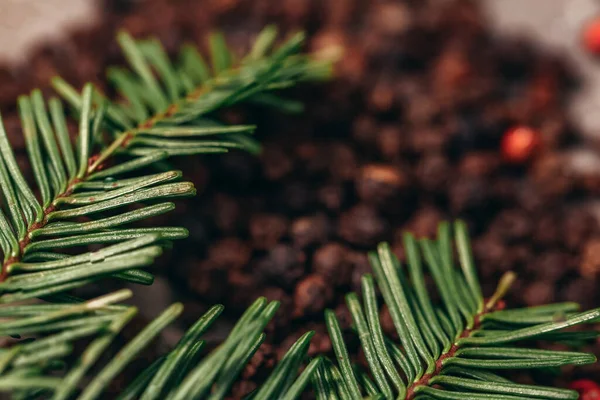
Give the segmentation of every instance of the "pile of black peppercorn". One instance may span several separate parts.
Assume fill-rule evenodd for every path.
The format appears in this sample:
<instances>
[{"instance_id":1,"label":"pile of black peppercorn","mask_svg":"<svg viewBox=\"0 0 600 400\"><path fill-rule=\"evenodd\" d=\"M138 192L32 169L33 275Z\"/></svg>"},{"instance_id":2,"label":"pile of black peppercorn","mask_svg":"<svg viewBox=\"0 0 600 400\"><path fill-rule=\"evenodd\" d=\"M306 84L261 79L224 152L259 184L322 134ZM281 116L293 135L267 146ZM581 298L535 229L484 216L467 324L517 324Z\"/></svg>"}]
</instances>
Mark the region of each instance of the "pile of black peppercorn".
<instances>
[{"instance_id":1,"label":"pile of black peppercorn","mask_svg":"<svg viewBox=\"0 0 600 400\"><path fill-rule=\"evenodd\" d=\"M49 77L58 73L78 86L90 79L109 92L102 73L108 64L123 62L113 38L116 28L124 28L136 36L156 35L172 55L183 41L192 41L204 48L209 30L223 29L236 53L243 54L261 27L275 22L283 33L306 30L308 51L344 50L336 69L336 77L330 84L299 87L284 95L301 98L307 107L303 115L289 115L254 107L225 110L222 119L257 123L264 149L260 157L239 153L175 161L200 190L196 198L179 204L177 221L192 233L161 262L158 273L170 277L176 293L184 293L190 304L223 303L232 320L258 295L282 302L265 343L235 388L234 398L250 390L295 338L311 328L317 332L310 347L310 354L332 351L323 323L323 309L333 307L346 327L351 323L343 302L345 293L359 290L361 275L370 271L366 255L379 241L388 241L402 260L402 232L409 230L420 236L434 236L439 221L462 217L469 225L484 292L490 296L503 272L514 270L519 276L506 301L514 307L560 301L577 301L586 309L600 304L597 288L600 265L600 228L585 206L600 190L600 172L583 174L569 165L568 151L585 143L565 107L577 82L566 60L520 37L503 37L494 32L476 1L256 0L158 0L134 1L104 0L104 15L98 25L74 32L66 43L42 45L32 53L25 69L0 65L0 105L11 139L22 151L23 145L14 108L16 96L36 86L47 87ZM506 162L501 149L502 136L514 126L527 126L539 133L539 142L529 160L520 163ZM380 316L388 333L394 332L385 308ZM574 373L600 377L594 366Z\"/></svg>"}]
</instances>

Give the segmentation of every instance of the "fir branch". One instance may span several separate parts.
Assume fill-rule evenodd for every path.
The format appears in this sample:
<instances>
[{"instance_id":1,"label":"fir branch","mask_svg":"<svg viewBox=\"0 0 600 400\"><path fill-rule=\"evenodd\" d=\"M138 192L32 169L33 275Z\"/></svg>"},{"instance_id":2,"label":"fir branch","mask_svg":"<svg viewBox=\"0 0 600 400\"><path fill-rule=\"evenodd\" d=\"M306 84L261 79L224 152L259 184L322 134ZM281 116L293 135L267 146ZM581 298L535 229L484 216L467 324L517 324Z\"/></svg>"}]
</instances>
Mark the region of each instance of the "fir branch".
<instances>
[{"instance_id":1,"label":"fir branch","mask_svg":"<svg viewBox=\"0 0 600 400\"><path fill-rule=\"evenodd\" d=\"M294 101L277 98L271 91L291 86L300 81L324 79L330 75L331 61L315 61L306 56L297 54L304 40L303 34L298 34L289 39L273 52L268 53L276 38L276 29L268 26L258 37L249 55L237 65L232 64L234 57L219 34L211 35L210 46L212 65L212 75L201 55L191 46L183 46L180 65L171 64L156 40L134 41L128 34L121 32L117 38L133 71L111 67L108 74L126 103L107 103L108 128L114 138L93 161L87 168L87 173L92 174L112 155L118 152L128 152L135 155L144 155L161 149L171 155L223 152L230 148L240 147L252 151L258 151L259 145L244 135L254 132L255 126L249 125L224 126L211 116L216 110L246 101L259 101L266 97L272 99L271 105L281 105L284 110L301 109L301 105ZM52 85L77 110L81 109L82 99L72 87L59 78L55 78ZM105 104L106 99L97 92L97 106ZM161 86L153 73L155 69L163 80Z\"/></svg>"},{"instance_id":2,"label":"fir branch","mask_svg":"<svg viewBox=\"0 0 600 400\"><path fill-rule=\"evenodd\" d=\"M33 335L37 340L20 340L10 349L0 349L0 389L24 397L49 397L66 400L79 391L82 380L137 312L134 307L112 304L131 295L127 290L84 301L64 293L106 277L150 285L154 277L141 269L151 264L170 240L187 237L187 230L177 227L136 228L128 225L172 210L174 206L163 199L196 194L192 183L180 182L182 173L174 171L144 175L143 170L170 156L222 152L235 147L255 151L258 145L245 136L256 127L244 125L226 126L212 116L219 109L247 100L260 102L262 98L276 99L271 91L293 85L298 81L325 77L329 70L329 62L316 62L298 53L303 37L298 34L271 52L277 31L267 27L248 56L236 66L222 36L211 36L212 76L199 53L189 46L183 48L180 65L172 64L157 40L134 41L127 33L119 33L119 41L134 72L115 68L109 73L126 103L111 103L88 83L80 94L60 78L53 80L56 88L74 107L80 124L75 148L71 143L61 102L51 98L48 109L39 89L18 100L27 150L40 196L38 201L19 168L0 119L0 184L7 208L0 210L0 248L4 257L0 274L0 303L1 335ZM212 390L211 398L223 398L265 337L263 331L279 305L261 298L244 314L226 341L199 363L198 359L204 342L199 338L220 313L222 307L213 308L195 324L168 356L159 359L123 392L123 398L196 398ZM99 398L112 380L183 310L175 303L137 335L81 389L80 399ZM294 380L308 349L311 332L297 342L255 397L298 396L311 377L307 373ZM86 340L89 344L76 362L66 366L76 342ZM91 245L106 245L98 250L62 253L61 249ZM135 210L126 210L125 205L159 201ZM298 109L297 103L281 100L284 109ZM22 302L34 298L45 299L50 304ZM64 370L57 379L57 366Z\"/></svg>"},{"instance_id":3,"label":"fir branch","mask_svg":"<svg viewBox=\"0 0 600 400\"><path fill-rule=\"evenodd\" d=\"M126 32L119 33L118 40L133 71L112 68L109 72L126 103L112 103L87 84L81 94L58 77L53 82L56 90L75 107L79 117L79 136L77 148L72 149L60 101L50 100L50 119L40 92L35 90L30 97L21 96L19 104L28 151L42 200L38 202L19 171L4 131L0 131L0 146L6 166L0 173L10 212L10 221L0 214L0 227L6 228L0 240L5 257L0 274L0 302L7 299L1 292L30 291L40 288L32 284L24 286L25 278L11 275L42 269L63 268L66 264L50 263L43 251L94 243L118 243L148 234L157 234L156 240L186 237L186 230L165 228L122 230L120 226L169 211L174 207L170 202L83 223L69 222L74 218L102 213L131 203L192 195L196 192L190 183L175 183L182 176L178 171L114 180L173 155L225 152L232 148L257 149L259 145L245 136L256 128L249 125L228 126L216 121L211 114L218 109L260 96L275 89L292 85L297 81L322 78L328 74L330 63L312 61L309 57L297 54L304 37L299 33L270 53L277 31L270 26L260 34L249 56L234 66L232 55L221 36L213 35L210 40L213 70L211 75L201 55L190 46L183 47L180 64L173 65L156 39L135 42ZM128 266L114 262L86 271L91 276L113 272L112 276L137 282L150 283L151 277L140 272L133 274L126 270L151 264L153 257L137 258ZM109 159L118 153L130 158L102 171ZM66 274L54 284L86 278L86 273ZM37 257L43 264L22 262L28 255ZM71 270L81 269L85 260L79 257L79 268L70 260ZM103 142L101 132L106 130L111 140L108 144ZM98 154L90 155L95 148L100 148ZM15 295L7 295L11 302Z\"/></svg>"},{"instance_id":4,"label":"fir branch","mask_svg":"<svg viewBox=\"0 0 600 400\"><path fill-rule=\"evenodd\" d=\"M453 227L460 267L456 268L450 224L441 223L437 240L417 239L407 233L404 238L408 277L387 244L381 244L376 252L370 253L370 259L380 291L388 308L399 338L398 344L384 336L380 323L374 279L369 274L362 278L362 305L356 293L347 295L347 302L373 381L353 367L334 312L326 311L327 325L342 376L337 389L333 389L328 375L336 375L334 364L313 376L313 385L318 398L331 390L341 397L359 399L364 394L409 400L422 399L577 399L577 393L570 390L515 383L492 372L510 369L527 369L591 364L597 361L593 354L574 351L549 351L522 346L534 339L577 341L583 338L594 339L599 332L560 331L573 326L595 322L600 315L600 309L578 313L578 304L563 303L505 311L502 300L515 276L510 272L501 280L495 294L485 303L477 278L465 225L458 221ZM425 287L424 260L441 296L441 304L435 305Z\"/></svg>"}]
</instances>

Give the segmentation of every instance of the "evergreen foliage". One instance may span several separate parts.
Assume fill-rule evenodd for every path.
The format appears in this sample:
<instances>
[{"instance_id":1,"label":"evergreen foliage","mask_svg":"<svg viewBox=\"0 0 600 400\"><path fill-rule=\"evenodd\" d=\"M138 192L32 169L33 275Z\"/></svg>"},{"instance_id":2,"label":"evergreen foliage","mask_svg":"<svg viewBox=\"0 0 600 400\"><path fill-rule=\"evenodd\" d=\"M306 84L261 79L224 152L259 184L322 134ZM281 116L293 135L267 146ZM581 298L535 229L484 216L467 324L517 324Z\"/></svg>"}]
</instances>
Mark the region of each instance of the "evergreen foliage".
<instances>
[{"instance_id":1,"label":"evergreen foliage","mask_svg":"<svg viewBox=\"0 0 600 400\"><path fill-rule=\"evenodd\" d=\"M560 303L528 308L504 310L502 299L515 276L510 273L503 277L494 296L485 301L478 281L465 224L457 221L452 227L447 223L440 224L436 240L425 238L417 240L409 233L404 234L404 249L407 259L406 269L385 243L379 245L377 251L368 254L376 280L369 275L362 277L362 303L356 293L347 294L346 301L368 365L369 373L357 371L351 363L338 322L332 310L326 311L326 322L335 352L336 363L322 364L320 374L315 375L317 398L358 398L363 395L408 399L497 399L501 400L550 399L578 399L575 391L515 383L497 373L502 370L555 368L567 365L582 365L597 362L593 354L574 351L555 351L536 349L532 340L563 342L576 345L599 336L596 330L562 331L571 326L594 323L600 316L600 308L582 313L576 303ZM385 337L380 324L375 281L388 309L398 336L398 341ZM441 299L439 304L434 303L426 286L425 264ZM455 265L455 248L459 263Z\"/></svg>"},{"instance_id":2,"label":"evergreen foliage","mask_svg":"<svg viewBox=\"0 0 600 400\"><path fill-rule=\"evenodd\" d=\"M16 399L101 399L110 383L182 312L182 304L174 303L103 364L100 360L138 310L124 303L132 294L127 288L86 300L70 295L72 290L111 278L150 286L154 277L145 270L174 240L187 237L185 228L150 225L149 218L171 211L175 205L166 199L195 195L195 188L177 171L148 171L172 156L227 152L232 147L257 152L260 146L249 136L256 127L247 125L226 125L218 120L215 112L243 101L268 105L290 112L302 110L296 101L280 98L273 92L307 80L326 79L332 65L301 54L302 35L296 35L276 47L276 30L269 26L259 36L248 55L237 61L219 33L210 37L210 63L191 46L183 46L178 63L172 63L156 39L136 41L124 32L117 37L131 68L113 67L107 73L122 99L113 103L89 83L81 93L58 77L52 82L57 92L70 104L78 126L77 139L72 142L62 102L54 97L46 103L39 89L19 99L19 110L36 188L29 186L0 123L0 180L3 202L0 211L0 244L3 260L0 276L0 336L16 337L15 344L0 349L0 389ZM363 295L348 294L347 301L369 370L350 355L334 313L327 310L325 318L335 352L333 360L324 356L308 359L308 349L313 332L306 333L294 343L260 387L248 397L254 399L295 399L308 389L319 399L397 398L402 399L574 399L578 394L568 390L517 384L497 373L504 369L548 368L595 363L594 355L575 351L548 351L531 348L531 339L577 344L597 337L597 331L563 331L568 327L597 321L600 309L579 313L577 304L565 303L506 311L499 306L512 278L509 274L492 297L485 302L478 282L465 226L461 223L441 225L437 239L415 239L408 233L405 238L406 270L384 243L370 257L375 277L363 276ZM248 308L221 344L209 350L202 338L224 309L216 305L198 319L171 351L155 360L120 392L119 399L223 399L265 338L265 328L274 315L279 304L260 297ZM379 319L379 292L390 312L399 338L385 337ZM434 279L441 302L434 302L424 282L429 275ZM455 263L453 235L459 260Z\"/></svg>"}]
</instances>

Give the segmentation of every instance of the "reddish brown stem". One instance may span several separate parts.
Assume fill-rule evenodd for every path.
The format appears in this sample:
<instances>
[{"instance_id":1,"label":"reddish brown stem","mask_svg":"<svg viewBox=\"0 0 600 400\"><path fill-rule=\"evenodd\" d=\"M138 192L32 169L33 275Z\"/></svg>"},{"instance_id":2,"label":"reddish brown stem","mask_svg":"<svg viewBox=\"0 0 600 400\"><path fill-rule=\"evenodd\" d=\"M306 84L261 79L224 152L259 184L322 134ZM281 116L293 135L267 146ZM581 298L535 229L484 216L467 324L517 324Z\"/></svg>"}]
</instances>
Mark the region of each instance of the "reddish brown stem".
<instances>
[{"instance_id":1,"label":"reddish brown stem","mask_svg":"<svg viewBox=\"0 0 600 400\"><path fill-rule=\"evenodd\" d=\"M5 281L9 275L8 271L10 265L21 261L22 256L26 246L31 242L30 233L36 230L44 227L47 223L47 216L56 208L54 204L51 204L43 210L43 217L41 222L35 222L29 226L23 238L19 242L19 254L6 260L3 264L0 273L0 282ZM81 181L80 179L73 179L69 184L64 192L55 197L58 198L69 196L73 192L75 184Z\"/></svg>"},{"instance_id":2,"label":"reddish brown stem","mask_svg":"<svg viewBox=\"0 0 600 400\"><path fill-rule=\"evenodd\" d=\"M42 228L47 224L47 218L48 214L55 210L55 206L52 204L43 211L44 216L41 222L34 223L28 227L24 237L19 242L20 251L18 256L10 258L4 262L0 269L0 283L6 280L9 275L9 265L20 262L25 248L30 242L30 233L35 230ZM153 116L145 121L141 122L136 129L153 127L155 124L163 119L173 115L177 112L180 106L177 104L171 104L166 110ZM98 169L102 165L97 160L101 157L103 157L102 161L108 157L103 154L98 153L90 158L92 164L88 170L86 176ZM134 132L130 130L122 133L123 138L119 147L123 148L127 147L129 143L133 138ZM69 183L66 190L55 198L70 196L74 189L74 185L83 179L75 179ZM203 94L206 88L201 86L186 98L188 100L195 100Z\"/></svg>"},{"instance_id":3,"label":"reddish brown stem","mask_svg":"<svg viewBox=\"0 0 600 400\"><path fill-rule=\"evenodd\" d=\"M453 344L449 350L446 353L442 354L436 362L435 370L431 373L423 375L419 380L411 384L407 389L405 400L413 400L416 395L415 391L419 387L428 385L433 377L439 375L442 370L444 360L455 356L456 352L459 348L457 344ZM468 337L473 331L478 329L481 325L481 318L486 314L495 311L500 310L504 308L504 302L501 300L490 308L486 308L480 313L475 316L472 328L466 329L461 333L460 338Z\"/></svg>"}]
</instances>

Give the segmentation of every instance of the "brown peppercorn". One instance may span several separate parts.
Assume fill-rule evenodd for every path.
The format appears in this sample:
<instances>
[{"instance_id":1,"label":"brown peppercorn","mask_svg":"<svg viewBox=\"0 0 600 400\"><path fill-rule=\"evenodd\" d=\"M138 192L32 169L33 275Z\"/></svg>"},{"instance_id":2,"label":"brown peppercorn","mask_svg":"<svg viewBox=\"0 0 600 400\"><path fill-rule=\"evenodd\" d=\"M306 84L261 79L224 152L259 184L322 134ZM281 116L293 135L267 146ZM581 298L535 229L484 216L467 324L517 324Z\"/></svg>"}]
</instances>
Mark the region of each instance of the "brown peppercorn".
<instances>
[{"instance_id":1,"label":"brown peppercorn","mask_svg":"<svg viewBox=\"0 0 600 400\"><path fill-rule=\"evenodd\" d=\"M566 144L572 135L572 129L569 125L569 122L566 115L562 114L554 115L551 114L542 121L539 127L541 142L541 147L544 149L555 149L561 147Z\"/></svg>"},{"instance_id":2,"label":"brown peppercorn","mask_svg":"<svg viewBox=\"0 0 600 400\"><path fill-rule=\"evenodd\" d=\"M577 207L567 211L564 219L563 220L563 228L564 246L571 250L576 251L582 248L593 234L598 232L598 220L587 210Z\"/></svg>"},{"instance_id":3,"label":"brown peppercorn","mask_svg":"<svg viewBox=\"0 0 600 400\"><path fill-rule=\"evenodd\" d=\"M481 177L489 176L497 170L500 164L497 154L493 152L472 152L464 155L458 168L458 173L463 174L468 176Z\"/></svg>"},{"instance_id":4,"label":"brown peppercorn","mask_svg":"<svg viewBox=\"0 0 600 400\"><path fill-rule=\"evenodd\" d=\"M449 182L449 180L452 171L447 159L439 154L432 154L422 158L417 167L416 172L416 179L418 184L425 190L431 192L440 192L444 191Z\"/></svg>"},{"instance_id":5,"label":"brown peppercorn","mask_svg":"<svg viewBox=\"0 0 600 400\"><path fill-rule=\"evenodd\" d=\"M371 110L378 113L384 113L390 111L395 104L395 93L393 87L388 79L380 79L372 88L369 95L368 100L368 105Z\"/></svg>"},{"instance_id":6,"label":"brown peppercorn","mask_svg":"<svg viewBox=\"0 0 600 400\"><path fill-rule=\"evenodd\" d=\"M397 196L399 191L408 186L408 179L399 169L389 165L379 164L368 164L360 169L355 181L356 190L360 199L367 204L381 206L388 204L390 200L394 200Z\"/></svg>"},{"instance_id":7,"label":"brown peppercorn","mask_svg":"<svg viewBox=\"0 0 600 400\"><path fill-rule=\"evenodd\" d=\"M350 263L351 267L352 274L351 279L351 290L357 293L360 293L362 289L362 284L361 280L364 274L373 272L366 253L359 251L352 251L347 254L346 260Z\"/></svg>"},{"instance_id":8,"label":"brown peppercorn","mask_svg":"<svg viewBox=\"0 0 600 400\"><path fill-rule=\"evenodd\" d=\"M510 203L516 202L519 206L521 208L532 216L541 214L551 206L541 193L531 189L530 185L523 186L523 184L512 179L505 177L496 181L496 185L494 188L494 193L498 199Z\"/></svg>"},{"instance_id":9,"label":"brown peppercorn","mask_svg":"<svg viewBox=\"0 0 600 400\"><path fill-rule=\"evenodd\" d=\"M19 82L19 81L16 77L16 72L9 67L5 65L0 65L0 86L2 89L0 92L0 105L2 106L10 104L11 105L20 93L25 90ZM4 114L3 117L7 117Z\"/></svg>"},{"instance_id":10,"label":"brown peppercorn","mask_svg":"<svg viewBox=\"0 0 600 400\"><path fill-rule=\"evenodd\" d=\"M525 270L535 277L536 280L544 281L551 285L553 285L569 273L573 265L572 259L568 254L563 252L550 250L550 251L532 257L530 261L524 264L525 266Z\"/></svg>"},{"instance_id":11,"label":"brown peppercorn","mask_svg":"<svg viewBox=\"0 0 600 400\"><path fill-rule=\"evenodd\" d=\"M233 290L225 294L227 301L237 305L243 305L250 304L256 297L255 290L260 281L261 277L249 272L238 270L232 270L234 269L228 271L228 284Z\"/></svg>"},{"instance_id":12,"label":"brown peppercorn","mask_svg":"<svg viewBox=\"0 0 600 400\"><path fill-rule=\"evenodd\" d=\"M258 249L271 249L283 236L287 230L288 223L287 219L280 215L274 214L254 214L249 221L249 232L252 239L253 246Z\"/></svg>"},{"instance_id":13,"label":"brown peppercorn","mask_svg":"<svg viewBox=\"0 0 600 400\"><path fill-rule=\"evenodd\" d=\"M239 399L244 398L257 389L258 384L252 381L245 379L237 379L233 385L231 391L231 396L226 398L228 400Z\"/></svg>"},{"instance_id":14,"label":"brown peppercorn","mask_svg":"<svg viewBox=\"0 0 600 400\"><path fill-rule=\"evenodd\" d=\"M307 0L284 0L281 4L281 8L284 16L287 23L293 27L301 26L305 23L309 16L312 6L311 1Z\"/></svg>"},{"instance_id":15,"label":"brown peppercorn","mask_svg":"<svg viewBox=\"0 0 600 400\"><path fill-rule=\"evenodd\" d=\"M519 273L529 265L531 269L531 266L535 264L536 256L533 251L532 248L525 243L522 244L518 243L512 245L507 248L507 262L508 270L515 271L513 272ZM545 268L541 267L540 272ZM549 272L548 276L551 274Z\"/></svg>"},{"instance_id":16,"label":"brown peppercorn","mask_svg":"<svg viewBox=\"0 0 600 400\"><path fill-rule=\"evenodd\" d=\"M257 272L264 278L275 282L281 285L285 288L289 288L293 286L295 282L303 276L305 268L305 256L303 252L291 246L283 244L278 244L273 246L264 258L259 261L256 267Z\"/></svg>"},{"instance_id":17,"label":"brown peppercorn","mask_svg":"<svg viewBox=\"0 0 600 400\"><path fill-rule=\"evenodd\" d=\"M444 151L448 141L448 138L444 132L438 129L428 128L419 128L412 131L410 137L410 147L415 153L438 154L442 154Z\"/></svg>"},{"instance_id":18,"label":"brown peppercorn","mask_svg":"<svg viewBox=\"0 0 600 400\"><path fill-rule=\"evenodd\" d=\"M326 156L326 149L322 146L318 144L310 142L306 142L297 145L295 149L295 154L299 160L298 167L306 171L310 174L317 174L327 170L328 164L328 160Z\"/></svg>"},{"instance_id":19,"label":"brown peppercorn","mask_svg":"<svg viewBox=\"0 0 600 400\"><path fill-rule=\"evenodd\" d=\"M357 167L356 155L350 147L345 144L335 143L329 147L330 173L333 179L337 181L348 181L354 179Z\"/></svg>"},{"instance_id":20,"label":"brown peppercorn","mask_svg":"<svg viewBox=\"0 0 600 400\"><path fill-rule=\"evenodd\" d=\"M263 173L268 180L275 181L283 178L290 173L293 167L292 159L289 154L286 154L281 147L273 145L266 145L261 154L261 161L263 168Z\"/></svg>"},{"instance_id":21,"label":"brown peppercorn","mask_svg":"<svg viewBox=\"0 0 600 400\"><path fill-rule=\"evenodd\" d=\"M376 31L377 34L386 36L397 37L408 30L412 21L409 8L405 4L397 2L384 2L382 3L374 3L367 18L368 18L367 23L370 28Z\"/></svg>"},{"instance_id":22,"label":"brown peppercorn","mask_svg":"<svg viewBox=\"0 0 600 400\"><path fill-rule=\"evenodd\" d=\"M344 52L342 60L335 65L335 73L339 78L339 82L348 82L354 85L344 87L345 90L353 90L355 85L361 83L367 73L368 63L365 50L356 44L347 43Z\"/></svg>"},{"instance_id":23,"label":"brown peppercorn","mask_svg":"<svg viewBox=\"0 0 600 400\"><path fill-rule=\"evenodd\" d=\"M192 291L199 296L212 302L222 301L227 290L227 271L221 268L213 262L209 261L203 261L197 264L189 263L187 270L187 283Z\"/></svg>"},{"instance_id":24,"label":"brown peppercorn","mask_svg":"<svg viewBox=\"0 0 600 400\"><path fill-rule=\"evenodd\" d=\"M348 262L347 257L349 250L347 247L337 243L328 243L316 250L313 256L312 265L312 271L325 277L328 281L335 285L343 285L348 283L350 279L352 271L352 265Z\"/></svg>"},{"instance_id":25,"label":"brown peppercorn","mask_svg":"<svg viewBox=\"0 0 600 400\"><path fill-rule=\"evenodd\" d=\"M508 249L500 238L488 234L475 239L473 249L474 255L478 265L481 265L480 272L483 278L490 278L493 274L494 271L506 271L511 269L512 265L506 256Z\"/></svg>"},{"instance_id":26,"label":"brown peppercorn","mask_svg":"<svg viewBox=\"0 0 600 400\"><path fill-rule=\"evenodd\" d=\"M303 181L294 181L285 184L280 194L280 202L287 208L295 213L298 212L303 212L309 210L312 205L313 207L315 200L315 194L311 189L307 182Z\"/></svg>"},{"instance_id":27,"label":"brown peppercorn","mask_svg":"<svg viewBox=\"0 0 600 400\"><path fill-rule=\"evenodd\" d=\"M537 281L539 282L534 282L527 286L523 294L523 298L525 302L528 306L535 306L547 304L553 302L555 297L555 290L552 284L547 283L549 282Z\"/></svg>"},{"instance_id":28,"label":"brown peppercorn","mask_svg":"<svg viewBox=\"0 0 600 400\"><path fill-rule=\"evenodd\" d=\"M230 196L220 194L216 194L213 200L213 208L215 223L222 233L231 234L235 234L240 226L241 221L240 221L242 212L239 207L239 203Z\"/></svg>"},{"instance_id":29,"label":"brown peppercorn","mask_svg":"<svg viewBox=\"0 0 600 400\"><path fill-rule=\"evenodd\" d=\"M531 171L531 176L537 190L545 196L550 199L564 196L572 189L574 181L566 165L565 159L560 155L554 153L550 154L542 155L535 162Z\"/></svg>"},{"instance_id":30,"label":"brown peppercorn","mask_svg":"<svg viewBox=\"0 0 600 400\"><path fill-rule=\"evenodd\" d=\"M294 298L295 309L294 312L294 316L298 317L308 315L310 315L321 312L325 307L333 298L333 290L330 284L320 275L314 274L310 274L301 281L298 284L295 289Z\"/></svg>"},{"instance_id":31,"label":"brown peppercorn","mask_svg":"<svg viewBox=\"0 0 600 400\"><path fill-rule=\"evenodd\" d=\"M56 50L60 47L49 44L46 44L34 49L31 54L30 67L32 71L33 78L36 83L36 86L43 85L51 80L51 78L59 74L55 60L55 58L59 56Z\"/></svg>"},{"instance_id":32,"label":"brown peppercorn","mask_svg":"<svg viewBox=\"0 0 600 400\"><path fill-rule=\"evenodd\" d=\"M541 216L537 221L533 233L533 241L535 245L542 247L556 247L561 245L562 240L561 225L561 221L556 210L546 209L546 213Z\"/></svg>"},{"instance_id":33,"label":"brown peppercorn","mask_svg":"<svg viewBox=\"0 0 600 400\"><path fill-rule=\"evenodd\" d=\"M268 325L266 330L270 333L274 333L282 327L288 326L289 323L292 318L292 314L294 309L293 298L281 288L273 286L271 286L258 290L254 296L254 297L259 296L265 297L269 301L279 301L279 307L275 315Z\"/></svg>"},{"instance_id":34,"label":"brown peppercorn","mask_svg":"<svg viewBox=\"0 0 600 400\"><path fill-rule=\"evenodd\" d=\"M354 119L352 126L352 134L354 139L358 142L365 144L371 144L375 142L377 137L378 131L378 125L376 119L369 115L360 115Z\"/></svg>"},{"instance_id":35,"label":"brown peppercorn","mask_svg":"<svg viewBox=\"0 0 600 400\"><path fill-rule=\"evenodd\" d=\"M562 286L560 292L560 300L564 301L565 300L576 302L581 305L583 309L588 309L597 306L597 291L598 283L597 279L579 277Z\"/></svg>"},{"instance_id":36,"label":"brown peppercorn","mask_svg":"<svg viewBox=\"0 0 600 400\"><path fill-rule=\"evenodd\" d=\"M334 310L335 315L339 323L342 330L350 329L353 324L352 316L346 304L341 303L336 306Z\"/></svg>"},{"instance_id":37,"label":"brown peppercorn","mask_svg":"<svg viewBox=\"0 0 600 400\"><path fill-rule=\"evenodd\" d=\"M343 28L351 22L359 6L354 0L328 0L323 2L323 16L324 20L323 24L326 26L332 26L338 28Z\"/></svg>"},{"instance_id":38,"label":"brown peppercorn","mask_svg":"<svg viewBox=\"0 0 600 400\"><path fill-rule=\"evenodd\" d=\"M246 365L242 373L242 378L247 379L253 377L258 374L262 370L266 370L270 369L275 365L276 361L276 355L275 350L271 344L267 343L262 343L250 360Z\"/></svg>"},{"instance_id":39,"label":"brown peppercorn","mask_svg":"<svg viewBox=\"0 0 600 400\"><path fill-rule=\"evenodd\" d=\"M595 238L588 241L583 248L582 253L582 258L579 269L582 276L589 278L596 276L600 271L600 238Z\"/></svg>"},{"instance_id":40,"label":"brown peppercorn","mask_svg":"<svg viewBox=\"0 0 600 400\"><path fill-rule=\"evenodd\" d=\"M445 219L439 209L431 206L426 206L419 209L406 224L404 228L396 234L401 241L402 231L408 231L418 238L424 237L433 238L436 236L439 223Z\"/></svg>"},{"instance_id":41,"label":"brown peppercorn","mask_svg":"<svg viewBox=\"0 0 600 400\"><path fill-rule=\"evenodd\" d=\"M290 230L290 235L295 246L301 249L327 241L330 231L330 220L323 214L317 214L312 216L307 216L299 218L293 221Z\"/></svg>"},{"instance_id":42,"label":"brown peppercorn","mask_svg":"<svg viewBox=\"0 0 600 400\"><path fill-rule=\"evenodd\" d=\"M307 328L315 331L315 334L312 339L309 347L308 354L311 357L321 354L326 354L332 352L332 345L329 334L323 325L319 324L320 325L309 325Z\"/></svg>"},{"instance_id":43,"label":"brown peppercorn","mask_svg":"<svg viewBox=\"0 0 600 400\"><path fill-rule=\"evenodd\" d=\"M372 208L364 204L360 204L341 214L338 224L338 234L345 240L352 244L369 247L375 245L385 237L388 227L386 221Z\"/></svg>"},{"instance_id":44,"label":"brown peppercorn","mask_svg":"<svg viewBox=\"0 0 600 400\"><path fill-rule=\"evenodd\" d=\"M406 140L401 129L393 125L389 125L381 128L378 133L377 138L377 147L383 158L387 160L395 160L399 158L400 153L406 145L405 140Z\"/></svg>"},{"instance_id":45,"label":"brown peppercorn","mask_svg":"<svg viewBox=\"0 0 600 400\"><path fill-rule=\"evenodd\" d=\"M433 83L437 90L440 91L454 90L463 85L469 76L471 68L466 55L462 51L457 48L449 48L441 53L436 62L433 72Z\"/></svg>"},{"instance_id":46,"label":"brown peppercorn","mask_svg":"<svg viewBox=\"0 0 600 400\"><path fill-rule=\"evenodd\" d=\"M527 213L518 209L510 209L508 210L504 210L497 215L490 227L490 231L502 238L508 243L522 240L530 237L533 229L531 217Z\"/></svg>"},{"instance_id":47,"label":"brown peppercorn","mask_svg":"<svg viewBox=\"0 0 600 400\"><path fill-rule=\"evenodd\" d=\"M427 144L434 144L438 149L443 142L439 136L435 136L436 132L431 129L423 129L428 126L441 115L441 105L431 97L421 92L417 92L406 99L407 105L407 118L410 123L417 128L419 132L413 132L409 138L412 145L413 150L417 152L430 151L435 151L435 148L427 146Z\"/></svg>"},{"instance_id":48,"label":"brown peppercorn","mask_svg":"<svg viewBox=\"0 0 600 400\"><path fill-rule=\"evenodd\" d=\"M478 209L485 204L488 194L487 182L482 179L473 178L469 179L465 177L459 177L456 181L449 185L449 198L451 210L458 213L469 211Z\"/></svg>"},{"instance_id":49,"label":"brown peppercorn","mask_svg":"<svg viewBox=\"0 0 600 400\"><path fill-rule=\"evenodd\" d=\"M241 269L249 262L251 254L251 249L249 245L237 238L231 237L219 240L209 248L208 258L218 266L224 269Z\"/></svg>"},{"instance_id":50,"label":"brown peppercorn","mask_svg":"<svg viewBox=\"0 0 600 400\"><path fill-rule=\"evenodd\" d=\"M344 205L346 196L346 191L342 185L332 184L327 184L319 189L318 194L318 201L328 209L332 211L339 211L342 206Z\"/></svg>"}]
</instances>

